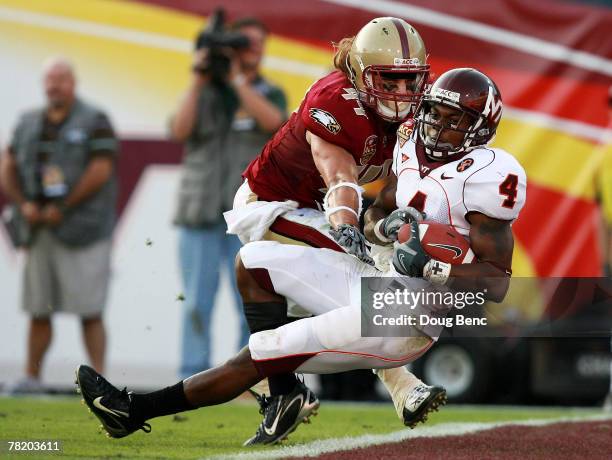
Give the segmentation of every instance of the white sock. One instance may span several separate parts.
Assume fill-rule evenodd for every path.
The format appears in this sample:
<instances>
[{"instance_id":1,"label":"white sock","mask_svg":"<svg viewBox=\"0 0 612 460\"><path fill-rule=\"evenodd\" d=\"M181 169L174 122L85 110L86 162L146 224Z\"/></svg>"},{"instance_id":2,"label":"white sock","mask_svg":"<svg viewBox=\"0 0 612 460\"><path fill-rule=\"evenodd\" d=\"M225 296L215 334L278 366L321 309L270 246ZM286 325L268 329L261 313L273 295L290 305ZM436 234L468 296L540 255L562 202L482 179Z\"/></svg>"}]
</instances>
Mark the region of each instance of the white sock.
<instances>
[{"instance_id":1,"label":"white sock","mask_svg":"<svg viewBox=\"0 0 612 460\"><path fill-rule=\"evenodd\" d=\"M391 397L397 413L400 419L403 420L403 412L404 404L409 393L418 385L424 383L413 374L409 372L403 365L402 367L387 369L378 369L374 371L385 386Z\"/></svg>"}]
</instances>

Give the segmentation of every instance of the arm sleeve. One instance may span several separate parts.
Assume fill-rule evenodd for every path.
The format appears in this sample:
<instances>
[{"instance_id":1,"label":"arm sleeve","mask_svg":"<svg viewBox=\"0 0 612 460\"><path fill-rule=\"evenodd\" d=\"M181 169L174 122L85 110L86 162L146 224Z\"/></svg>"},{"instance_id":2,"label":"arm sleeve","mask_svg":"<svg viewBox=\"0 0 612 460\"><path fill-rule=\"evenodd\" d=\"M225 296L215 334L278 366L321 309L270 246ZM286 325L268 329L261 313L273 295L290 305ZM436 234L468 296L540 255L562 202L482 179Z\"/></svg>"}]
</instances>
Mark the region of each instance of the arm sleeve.
<instances>
[{"instance_id":1,"label":"arm sleeve","mask_svg":"<svg viewBox=\"0 0 612 460\"><path fill-rule=\"evenodd\" d=\"M464 185L463 199L466 212L478 212L492 218L512 221L516 219L526 200L526 176L522 167L515 161L499 161L495 160L488 165L481 168L468 177Z\"/></svg>"},{"instance_id":2,"label":"arm sleeve","mask_svg":"<svg viewBox=\"0 0 612 460\"><path fill-rule=\"evenodd\" d=\"M89 139L89 153L90 157L99 156L107 156L116 157L119 149L119 144L114 132L113 128L107 116L100 112L95 118Z\"/></svg>"}]
</instances>

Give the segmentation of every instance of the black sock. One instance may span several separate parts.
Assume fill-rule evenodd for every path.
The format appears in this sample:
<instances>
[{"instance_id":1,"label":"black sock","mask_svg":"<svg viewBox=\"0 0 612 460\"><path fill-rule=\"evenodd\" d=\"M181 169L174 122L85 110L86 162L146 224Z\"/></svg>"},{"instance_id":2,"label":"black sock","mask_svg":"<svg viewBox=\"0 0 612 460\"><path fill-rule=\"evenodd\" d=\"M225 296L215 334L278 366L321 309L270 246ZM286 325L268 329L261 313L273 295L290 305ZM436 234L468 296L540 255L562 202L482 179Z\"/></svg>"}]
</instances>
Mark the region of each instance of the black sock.
<instances>
[{"instance_id":1,"label":"black sock","mask_svg":"<svg viewBox=\"0 0 612 460\"><path fill-rule=\"evenodd\" d=\"M178 413L189 410L196 409L187 400L184 392L183 381L171 386L154 392L143 394L131 394L130 416L137 420L147 420L155 417Z\"/></svg>"},{"instance_id":2,"label":"black sock","mask_svg":"<svg viewBox=\"0 0 612 460\"><path fill-rule=\"evenodd\" d=\"M289 394L297 385L298 381L294 373L286 373L282 374L273 375L268 377L268 382L271 394L271 396L284 395Z\"/></svg>"},{"instance_id":3,"label":"black sock","mask_svg":"<svg viewBox=\"0 0 612 460\"><path fill-rule=\"evenodd\" d=\"M287 317L287 305L284 300L283 302L262 302L258 303L252 302L247 302L243 303L244 314L251 334L265 330L275 329L291 321Z\"/></svg>"}]
</instances>

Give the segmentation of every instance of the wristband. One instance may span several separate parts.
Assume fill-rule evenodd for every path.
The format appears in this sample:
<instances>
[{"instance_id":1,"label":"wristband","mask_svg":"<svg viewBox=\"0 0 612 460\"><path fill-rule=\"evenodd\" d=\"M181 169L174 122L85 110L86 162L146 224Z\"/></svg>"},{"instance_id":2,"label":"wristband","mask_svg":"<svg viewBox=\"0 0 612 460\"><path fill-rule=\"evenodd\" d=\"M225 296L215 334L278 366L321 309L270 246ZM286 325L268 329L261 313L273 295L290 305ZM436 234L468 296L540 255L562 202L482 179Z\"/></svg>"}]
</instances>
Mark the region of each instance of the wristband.
<instances>
[{"instance_id":1,"label":"wristband","mask_svg":"<svg viewBox=\"0 0 612 460\"><path fill-rule=\"evenodd\" d=\"M324 197L323 202L323 208L325 212L325 215L329 223L329 216L337 211L342 209L350 211L355 214L358 221L361 215L362 209L362 198L361 194L363 189L357 184L349 182L341 182L337 184L330 187ZM358 199L358 210L354 210L354 209L347 206L341 206L330 207L329 200L331 194L336 190L342 187L347 187L353 189L357 193Z\"/></svg>"},{"instance_id":2,"label":"wristband","mask_svg":"<svg viewBox=\"0 0 612 460\"><path fill-rule=\"evenodd\" d=\"M426 264L423 269L423 278L428 280L434 284L440 285L444 285L448 280L452 266L451 264L447 263L434 259L430 259Z\"/></svg>"},{"instance_id":3,"label":"wristband","mask_svg":"<svg viewBox=\"0 0 612 460\"><path fill-rule=\"evenodd\" d=\"M325 214L325 215L329 222L329 216L336 212L343 210L348 211L354 214L357 219L359 220L359 214L352 208L348 206L337 206L335 207L326 209Z\"/></svg>"},{"instance_id":4,"label":"wristband","mask_svg":"<svg viewBox=\"0 0 612 460\"><path fill-rule=\"evenodd\" d=\"M383 234L381 230L381 226L383 225L385 219L383 218L378 221L374 226L373 230L375 235L378 240L386 244L392 242L393 240L388 238Z\"/></svg>"}]
</instances>

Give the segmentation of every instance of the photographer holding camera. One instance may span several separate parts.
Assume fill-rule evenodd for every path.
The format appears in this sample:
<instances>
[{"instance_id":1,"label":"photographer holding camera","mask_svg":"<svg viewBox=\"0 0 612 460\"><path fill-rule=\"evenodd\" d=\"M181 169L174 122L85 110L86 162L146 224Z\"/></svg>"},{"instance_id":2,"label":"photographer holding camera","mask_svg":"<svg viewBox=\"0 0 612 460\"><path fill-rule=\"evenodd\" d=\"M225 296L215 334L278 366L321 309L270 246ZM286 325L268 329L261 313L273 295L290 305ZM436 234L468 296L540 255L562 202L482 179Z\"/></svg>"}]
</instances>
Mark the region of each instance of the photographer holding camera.
<instances>
[{"instance_id":1,"label":"photographer holding camera","mask_svg":"<svg viewBox=\"0 0 612 460\"><path fill-rule=\"evenodd\" d=\"M228 267L237 307L241 304L234 277L234 258L241 244L236 235L227 235L222 213L232 208L234 195L242 182L242 172L286 119L286 100L283 91L264 79L259 72L268 30L264 24L253 18L238 19L226 31L223 26L223 11L219 10L212 16L208 27L197 36L190 84L170 124L172 138L184 143L185 149L175 223L180 227L179 254L185 297L183 319L182 357L180 371L183 378L210 367L210 333L211 313L219 280L219 270L222 262ZM240 346L247 344L249 332L242 314L240 314L241 328Z\"/></svg>"}]
</instances>

